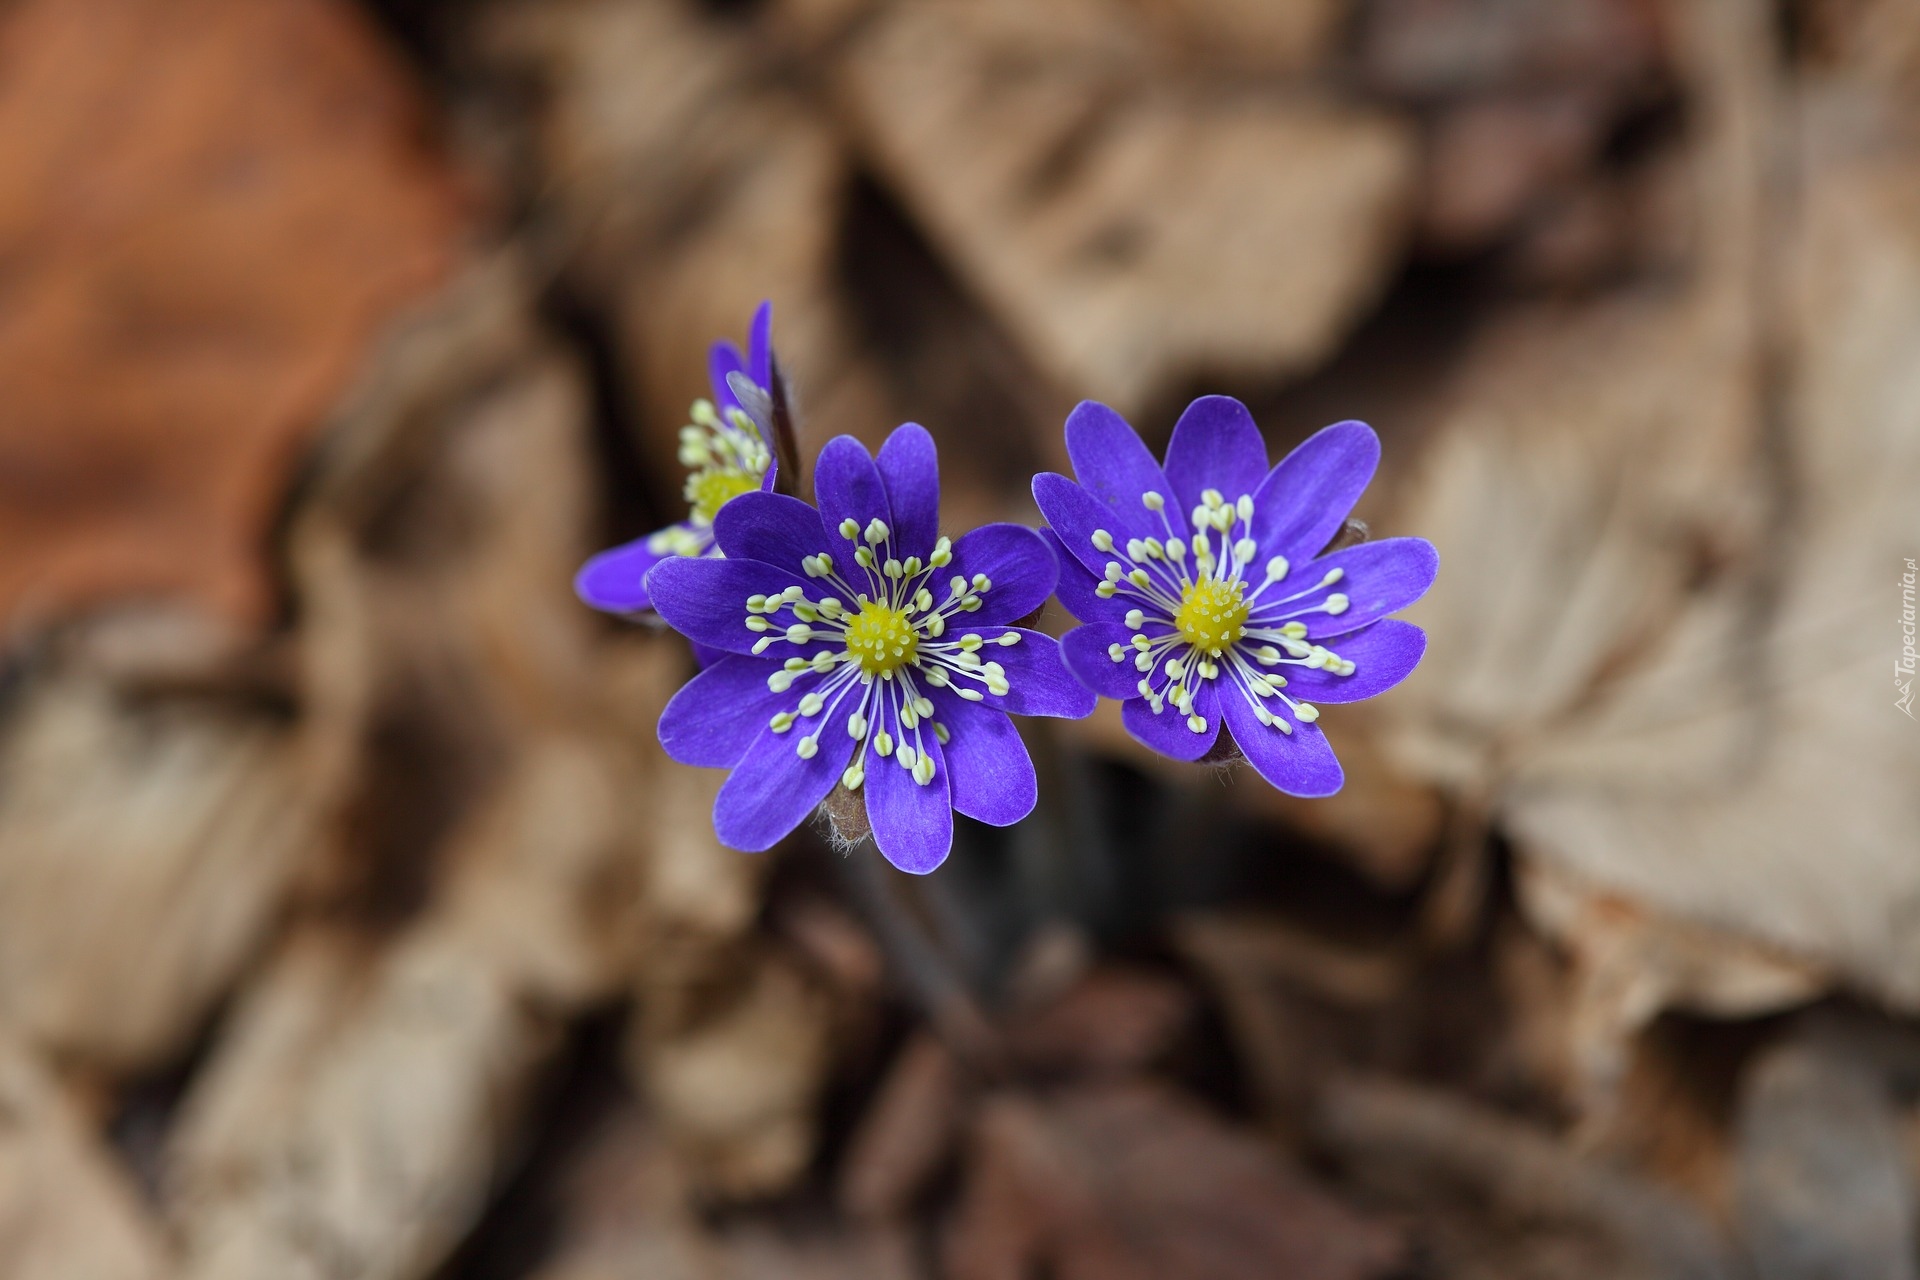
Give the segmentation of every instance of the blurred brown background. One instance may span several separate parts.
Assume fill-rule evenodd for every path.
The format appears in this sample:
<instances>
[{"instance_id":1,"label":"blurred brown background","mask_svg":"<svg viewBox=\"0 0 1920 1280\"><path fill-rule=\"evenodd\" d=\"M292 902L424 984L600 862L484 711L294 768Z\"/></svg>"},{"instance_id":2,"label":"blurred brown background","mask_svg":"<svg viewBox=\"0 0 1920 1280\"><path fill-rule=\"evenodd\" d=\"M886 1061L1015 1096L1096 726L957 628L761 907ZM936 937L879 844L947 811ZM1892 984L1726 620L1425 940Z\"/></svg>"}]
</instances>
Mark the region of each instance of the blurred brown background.
<instances>
[{"instance_id":1,"label":"blurred brown background","mask_svg":"<svg viewBox=\"0 0 1920 1280\"><path fill-rule=\"evenodd\" d=\"M1899 705L1920 540L1920 4L1893 0L15 0L0 9L0 1274L12 1280L1628 1280L1915 1280L1920 1253L1920 726ZM1189 395L1224 390L1249 400L1276 455L1333 419L1373 421L1387 460L1359 515L1440 545L1428 660L1401 690L1327 717L1350 783L1331 801L1290 801L1241 772L1172 766L1134 749L1113 715L1029 726L1043 805L1007 832L962 823L949 864L917 882L805 832L766 858L719 849L707 821L718 777L665 762L652 722L691 664L674 636L590 614L568 588L583 555L676 517L674 442L716 336L738 337L763 296L802 408L803 447L920 420L941 443L947 520L1033 519L1027 478L1063 464L1062 417L1083 396L1115 404L1158 448Z\"/></svg>"}]
</instances>

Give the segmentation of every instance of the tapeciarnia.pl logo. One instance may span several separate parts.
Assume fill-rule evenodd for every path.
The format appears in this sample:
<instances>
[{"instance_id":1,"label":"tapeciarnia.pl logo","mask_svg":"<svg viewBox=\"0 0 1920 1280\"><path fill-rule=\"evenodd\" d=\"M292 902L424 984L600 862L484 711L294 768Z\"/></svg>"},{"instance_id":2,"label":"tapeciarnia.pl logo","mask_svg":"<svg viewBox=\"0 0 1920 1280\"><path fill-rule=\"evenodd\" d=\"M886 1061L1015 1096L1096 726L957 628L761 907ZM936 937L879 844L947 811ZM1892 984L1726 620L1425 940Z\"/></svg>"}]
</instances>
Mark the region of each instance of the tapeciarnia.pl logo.
<instances>
[{"instance_id":1,"label":"tapeciarnia.pl logo","mask_svg":"<svg viewBox=\"0 0 1920 1280\"><path fill-rule=\"evenodd\" d=\"M1902 605L1900 620L1903 642L1901 652L1895 663L1894 676L1898 696L1895 706L1910 718L1915 718L1914 705L1914 678L1916 671L1916 581L1920 574L1916 570L1916 560L1908 557L1905 561L1906 570L1902 577Z\"/></svg>"}]
</instances>

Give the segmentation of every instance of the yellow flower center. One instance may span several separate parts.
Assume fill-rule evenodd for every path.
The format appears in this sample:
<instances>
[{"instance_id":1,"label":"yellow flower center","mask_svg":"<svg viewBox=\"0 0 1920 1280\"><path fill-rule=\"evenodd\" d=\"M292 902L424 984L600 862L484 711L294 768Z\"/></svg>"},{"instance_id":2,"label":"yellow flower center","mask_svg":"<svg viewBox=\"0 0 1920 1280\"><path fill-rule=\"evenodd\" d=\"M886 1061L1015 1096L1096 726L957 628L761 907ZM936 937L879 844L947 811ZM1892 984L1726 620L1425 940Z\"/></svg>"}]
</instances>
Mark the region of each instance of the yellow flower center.
<instances>
[{"instance_id":1,"label":"yellow flower center","mask_svg":"<svg viewBox=\"0 0 1920 1280\"><path fill-rule=\"evenodd\" d=\"M845 640L846 648L867 675L880 677L914 661L917 653L918 637L905 612L877 601L868 600L861 604L858 612L848 623Z\"/></svg>"},{"instance_id":2,"label":"yellow flower center","mask_svg":"<svg viewBox=\"0 0 1920 1280\"><path fill-rule=\"evenodd\" d=\"M760 488L761 478L739 468L722 466L709 466L691 474L685 483L684 494L696 523L710 524L721 507L733 498Z\"/></svg>"},{"instance_id":3,"label":"yellow flower center","mask_svg":"<svg viewBox=\"0 0 1920 1280\"><path fill-rule=\"evenodd\" d=\"M1251 607L1243 599L1242 583L1221 581L1208 578L1186 585L1182 593L1182 602L1174 616L1174 623L1186 641L1199 651L1217 656L1241 637Z\"/></svg>"}]
</instances>

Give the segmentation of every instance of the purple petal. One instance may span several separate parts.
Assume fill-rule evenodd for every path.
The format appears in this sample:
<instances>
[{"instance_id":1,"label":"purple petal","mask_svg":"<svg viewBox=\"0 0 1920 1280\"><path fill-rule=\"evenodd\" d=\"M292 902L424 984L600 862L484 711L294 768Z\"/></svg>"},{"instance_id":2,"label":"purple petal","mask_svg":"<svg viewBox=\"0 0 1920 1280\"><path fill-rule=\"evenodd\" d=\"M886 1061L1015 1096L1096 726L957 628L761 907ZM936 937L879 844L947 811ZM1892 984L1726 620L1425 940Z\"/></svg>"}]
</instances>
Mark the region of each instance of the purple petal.
<instances>
[{"instance_id":1,"label":"purple petal","mask_svg":"<svg viewBox=\"0 0 1920 1280\"><path fill-rule=\"evenodd\" d=\"M949 569L935 573L932 584L937 599L943 598L949 578L960 575L971 581L976 574L985 573L991 585L981 598L982 608L964 618L967 624L1012 623L1037 611L1054 592L1058 578L1058 566L1053 550L1031 529L1012 523L996 523L980 527L962 536L953 545L953 561Z\"/></svg>"},{"instance_id":2,"label":"purple petal","mask_svg":"<svg viewBox=\"0 0 1920 1280\"><path fill-rule=\"evenodd\" d=\"M1032 494L1042 514L1072 558L1098 577L1115 555L1100 550L1093 544L1092 534L1103 529L1122 545L1130 538L1147 536L1155 532L1146 522L1147 510L1140 508L1141 519L1131 522L1078 484L1056 473L1041 473L1032 480Z\"/></svg>"},{"instance_id":3,"label":"purple petal","mask_svg":"<svg viewBox=\"0 0 1920 1280\"><path fill-rule=\"evenodd\" d=\"M1239 400L1213 394L1194 400L1176 423L1167 452L1165 472L1177 498L1181 517L1200 504L1202 492L1210 488L1219 490L1228 504L1242 496L1256 493L1268 473L1267 447L1249 411Z\"/></svg>"},{"instance_id":4,"label":"purple petal","mask_svg":"<svg viewBox=\"0 0 1920 1280\"><path fill-rule=\"evenodd\" d=\"M1084 684L1098 695L1122 701L1139 698L1138 683L1142 676L1134 664L1135 653L1130 643L1134 630L1118 623L1097 623L1082 626L1067 632L1060 642L1062 656L1069 670ZM1125 650L1125 655L1118 663L1112 659L1109 650L1115 643Z\"/></svg>"},{"instance_id":5,"label":"purple petal","mask_svg":"<svg viewBox=\"0 0 1920 1280\"><path fill-rule=\"evenodd\" d=\"M1370 698L1393 688L1411 674L1424 654L1428 638L1421 628L1397 619L1384 619L1327 645L1341 657L1356 664L1354 674L1342 677L1322 670L1291 666L1283 668L1288 682L1286 692L1295 699L1313 703L1350 703Z\"/></svg>"},{"instance_id":6,"label":"purple petal","mask_svg":"<svg viewBox=\"0 0 1920 1280\"><path fill-rule=\"evenodd\" d=\"M771 311L771 300L763 300L756 309L750 323L748 355L745 371L758 387L771 389L772 351L770 335Z\"/></svg>"},{"instance_id":7,"label":"purple petal","mask_svg":"<svg viewBox=\"0 0 1920 1280\"><path fill-rule=\"evenodd\" d=\"M1222 689L1219 701L1226 724L1239 750L1266 781L1287 794L1303 797L1322 797L1338 792L1343 782L1343 772L1323 731L1317 725L1287 720L1292 726L1291 734L1258 722L1248 696L1234 685Z\"/></svg>"},{"instance_id":8,"label":"purple petal","mask_svg":"<svg viewBox=\"0 0 1920 1280\"><path fill-rule=\"evenodd\" d=\"M865 580L853 557L857 548L865 544L861 533L847 540L838 527L849 518L863 531L875 517L892 528L893 516L881 475L865 446L851 436L842 436L830 440L817 459L815 473L815 494L837 571L848 581L859 587Z\"/></svg>"},{"instance_id":9,"label":"purple petal","mask_svg":"<svg viewBox=\"0 0 1920 1280\"><path fill-rule=\"evenodd\" d=\"M929 696L936 705L936 718L949 730L950 738L943 749L949 773L952 807L960 813L993 826L1008 826L1025 818L1037 803L1037 778L1033 763L1017 730L1006 713L956 698L949 690L934 690Z\"/></svg>"},{"instance_id":10,"label":"purple petal","mask_svg":"<svg viewBox=\"0 0 1920 1280\"><path fill-rule=\"evenodd\" d=\"M728 559L757 561L776 566L805 581L804 558L827 550L830 546L817 509L791 496L754 491L736 496L721 507L714 520L715 539ZM821 584L816 584L809 597L821 595Z\"/></svg>"},{"instance_id":11,"label":"purple petal","mask_svg":"<svg viewBox=\"0 0 1920 1280\"><path fill-rule=\"evenodd\" d=\"M903 561L913 555L925 560L932 553L937 536L940 498L937 450L930 434L918 424L909 423L896 428L885 441L876 459L892 513L893 543L892 554Z\"/></svg>"},{"instance_id":12,"label":"purple petal","mask_svg":"<svg viewBox=\"0 0 1920 1280\"><path fill-rule=\"evenodd\" d=\"M1058 641L1044 633L1018 628L993 626L968 629L958 622L950 627L948 635L973 629L988 643L979 651L982 658L1001 664L1010 689L1006 695L984 694L984 685L969 679L956 679L957 686L983 692L983 705L1015 714L1077 719L1090 715L1098 703L1094 693L1073 676L1061 658ZM994 643L1000 635L1016 633L1022 638L1010 647Z\"/></svg>"},{"instance_id":13,"label":"purple petal","mask_svg":"<svg viewBox=\"0 0 1920 1280\"><path fill-rule=\"evenodd\" d=\"M746 360L737 345L730 341L722 339L713 343L709 350L709 374L713 403L723 416L730 409L740 407L740 402L731 389L728 380L730 374L746 372Z\"/></svg>"},{"instance_id":14,"label":"purple petal","mask_svg":"<svg viewBox=\"0 0 1920 1280\"><path fill-rule=\"evenodd\" d=\"M638 612L652 607L645 577L653 567L673 554L648 550L649 535L594 555L583 565L574 578L575 592L582 601L597 609L618 613Z\"/></svg>"},{"instance_id":15,"label":"purple petal","mask_svg":"<svg viewBox=\"0 0 1920 1280\"><path fill-rule=\"evenodd\" d=\"M1334 593L1346 594L1350 604L1339 614L1300 612L1297 618L1307 626L1309 636L1316 639L1350 633L1415 602L1429 589L1438 571L1437 552L1431 543L1422 538L1403 537L1358 544L1301 566L1296 583L1292 576L1267 590L1267 598L1292 596L1305 588L1313 588L1280 610L1258 610L1259 618L1285 617L1303 607L1312 607ZM1335 568L1341 570L1340 580L1324 588L1313 587Z\"/></svg>"},{"instance_id":16,"label":"purple petal","mask_svg":"<svg viewBox=\"0 0 1920 1280\"><path fill-rule=\"evenodd\" d=\"M660 563L648 577L654 607L673 628L695 642L731 653L747 654L762 635L746 628L746 600L754 594L775 595L795 584L807 589L808 582L779 568L756 561L676 557ZM773 647L772 657L808 656L818 646L792 645L782 641ZM768 619L776 630L793 621L789 610Z\"/></svg>"},{"instance_id":17,"label":"purple petal","mask_svg":"<svg viewBox=\"0 0 1920 1280\"><path fill-rule=\"evenodd\" d=\"M818 749L812 758L800 758L796 747L810 722L803 721L781 734L768 727L752 742L716 797L713 813L715 833L726 846L746 852L766 851L806 819L837 783L852 754L854 744L844 728L856 699L842 699L822 714L817 723Z\"/></svg>"},{"instance_id":18,"label":"purple petal","mask_svg":"<svg viewBox=\"0 0 1920 1280\"><path fill-rule=\"evenodd\" d=\"M691 766L731 768L737 765L777 711L792 709L800 697L825 678L810 672L803 673L789 691L777 694L768 689L767 677L780 670L779 661L727 654L694 677L675 694L659 717L658 738L671 759Z\"/></svg>"},{"instance_id":19,"label":"purple petal","mask_svg":"<svg viewBox=\"0 0 1920 1280\"><path fill-rule=\"evenodd\" d=\"M917 730L903 729L890 699L885 699L884 726L899 744L923 751L934 762L935 774L927 785L916 783L898 748L886 758L869 749L864 757L865 777L863 788L875 844L891 864L912 875L929 873L944 861L952 847L953 821L948 771L941 745L930 724L923 721Z\"/></svg>"},{"instance_id":20,"label":"purple petal","mask_svg":"<svg viewBox=\"0 0 1920 1280\"><path fill-rule=\"evenodd\" d=\"M1053 552L1060 570L1054 594L1073 616L1084 622L1120 622L1133 603L1115 598L1102 598L1097 593L1097 586L1102 579L1090 572L1068 552L1054 531L1049 528L1038 531Z\"/></svg>"},{"instance_id":21,"label":"purple petal","mask_svg":"<svg viewBox=\"0 0 1920 1280\"><path fill-rule=\"evenodd\" d=\"M1135 430L1114 409L1094 401L1083 401L1070 413L1065 426L1066 445L1078 482L1098 500L1132 522L1141 522L1148 513L1141 500L1146 492L1158 492L1171 503L1175 494L1165 474Z\"/></svg>"},{"instance_id":22,"label":"purple petal","mask_svg":"<svg viewBox=\"0 0 1920 1280\"><path fill-rule=\"evenodd\" d=\"M1320 553L1337 533L1373 475L1380 456L1378 436L1364 422L1346 421L1324 428L1297 447L1273 469L1254 494L1255 509L1251 533L1264 557L1283 555L1292 563L1303 563Z\"/></svg>"},{"instance_id":23,"label":"purple petal","mask_svg":"<svg viewBox=\"0 0 1920 1280\"><path fill-rule=\"evenodd\" d=\"M739 407L765 438L770 439L772 431L773 404L771 395L766 389L753 382L745 373L736 371L727 374L726 383Z\"/></svg>"},{"instance_id":24,"label":"purple petal","mask_svg":"<svg viewBox=\"0 0 1920 1280\"><path fill-rule=\"evenodd\" d=\"M698 668L703 670L714 665L721 660L732 655L726 651L694 641L689 641L689 646Z\"/></svg>"},{"instance_id":25,"label":"purple petal","mask_svg":"<svg viewBox=\"0 0 1920 1280\"><path fill-rule=\"evenodd\" d=\"M1217 681L1201 680L1196 687L1191 709L1205 720L1205 729L1197 733L1188 727L1186 715L1168 702L1157 716L1144 698L1135 697L1124 702L1122 708L1123 726L1134 739L1157 753L1181 761L1198 760L1212 748L1220 730L1219 699L1215 689Z\"/></svg>"}]
</instances>

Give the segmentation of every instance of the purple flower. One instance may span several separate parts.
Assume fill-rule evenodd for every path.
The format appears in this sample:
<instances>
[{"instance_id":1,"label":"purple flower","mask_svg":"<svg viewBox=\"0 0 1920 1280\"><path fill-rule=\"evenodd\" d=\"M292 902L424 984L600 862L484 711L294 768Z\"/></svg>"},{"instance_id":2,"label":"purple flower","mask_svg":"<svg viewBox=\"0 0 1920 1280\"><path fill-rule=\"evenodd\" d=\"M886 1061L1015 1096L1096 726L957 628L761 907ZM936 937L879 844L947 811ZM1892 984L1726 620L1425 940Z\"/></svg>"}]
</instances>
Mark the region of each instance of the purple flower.
<instances>
[{"instance_id":1,"label":"purple flower","mask_svg":"<svg viewBox=\"0 0 1920 1280\"><path fill-rule=\"evenodd\" d=\"M658 734L669 755L686 764L732 769L714 807L715 830L724 844L747 851L766 850L801 823L837 785L862 793L874 840L892 864L915 874L933 870L950 851L954 810L995 826L1017 822L1032 810L1037 794L1035 770L1007 713L1082 718L1097 700L1064 666L1056 640L1012 624L1039 608L1054 591L1059 567L1039 533L1011 524L988 524L954 540L938 535L939 488L935 445L925 429L911 423L894 431L875 459L852 437L837 437L823 449L814 472L818 509L783 494L753 493L734 499L715 516L714 534L725 558L668 559L652 571L653 607L692 641L726 653L681 689L663 712Z\"/></svg>"},{"instance_id":2,"label":"purple flower","mask_svg":"<svg viewBox=\"0 0 1920 1280\"><path fill-rule=\"evenodd\" d=\"M574 578L578 597L595 608L628 615L651 608L646 576L655 565L674 557L719 556L712 525L720 509L738 495L772 488L774 476L765 409L771 386L770 302L761 302L750 324L749 351L744 356L731 341L719 340L710 349L709 368L713 400L696 400L690 411L691 422L681 429L679 458L690 471L683 490L690 512L686 519L590 558Z\"/></svg>"},{"instance_id":3,"label":"purple flower","mask_svg":"<svg viewBox=\"0 0 1920 1280\"><path fill-rule=\"evenodd\" d=\"M1199 760L1213 751L1223 723L1243 756L1275 788L1299 796L1329 796L1343 784L1342 770L1320 727L1315 704L1353 702L1388 690L1411 673L1425 651L1424 631L1386 616L1419 599L1437 574L1437 552L1424 538L1392 538L1323 554L1375 470L1380 448L1372 428L1350 420L1322 429L1269 471L1264 441L1244 405L1230 398L1210 395L1192 403L1175 426L1163 470L1125 420L1105 405L1084 401L1068 418L1065 441L1080 484L1056 474L1037 475L1032 488L1061 560L1060 600L1084 623L1061 640L1067 664L1092 690L1123 702L1123 725L1143 745L1177 760Z\"/></svg>"}]
</instances>

